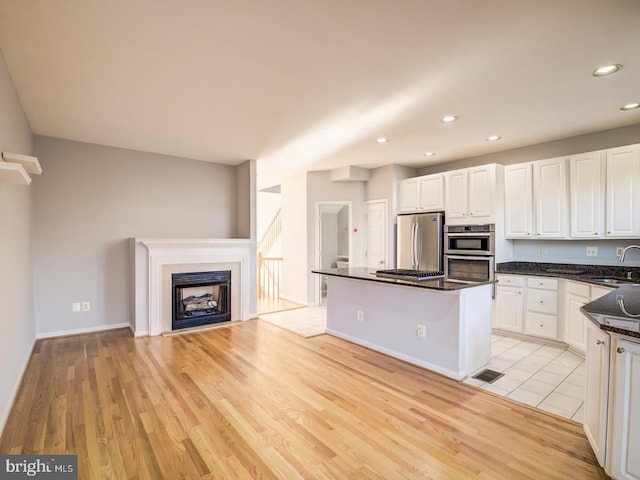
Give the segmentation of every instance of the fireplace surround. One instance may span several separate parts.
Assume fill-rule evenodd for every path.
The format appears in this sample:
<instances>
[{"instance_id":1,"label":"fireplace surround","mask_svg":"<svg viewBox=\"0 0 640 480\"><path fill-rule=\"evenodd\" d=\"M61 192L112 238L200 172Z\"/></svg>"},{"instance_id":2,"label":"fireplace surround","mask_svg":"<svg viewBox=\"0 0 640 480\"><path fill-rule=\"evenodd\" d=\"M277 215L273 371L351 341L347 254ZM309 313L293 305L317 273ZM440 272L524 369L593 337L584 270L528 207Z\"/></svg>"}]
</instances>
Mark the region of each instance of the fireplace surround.
<instances>
[{"instance_id":1,"label":"fireplace surround","mask_svg":"<svg viewBox=\"0 0 640 480\"><path fill-rule=\"evenodd\" d=\"M247 239L162 239L130 238L134 271L132 316L131 329L135 336L156 335L173 330L172 325L172 274L177 273L218 271L225 270L231 271L231 321L245 321L256 315L250 310L256 306L251 304L252 285L255 281L255 242Z\"/></svg>"}]
</instances>

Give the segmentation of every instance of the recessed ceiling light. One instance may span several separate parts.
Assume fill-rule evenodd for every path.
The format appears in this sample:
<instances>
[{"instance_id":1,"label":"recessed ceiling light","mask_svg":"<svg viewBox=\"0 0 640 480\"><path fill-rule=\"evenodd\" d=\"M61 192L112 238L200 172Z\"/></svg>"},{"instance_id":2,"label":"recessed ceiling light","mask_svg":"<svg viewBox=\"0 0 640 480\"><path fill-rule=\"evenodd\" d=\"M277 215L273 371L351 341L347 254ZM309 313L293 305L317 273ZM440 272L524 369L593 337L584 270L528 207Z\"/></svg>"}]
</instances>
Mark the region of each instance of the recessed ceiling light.
<instances>
[{"instance_id":1,"label":"recessed ceiling light","mask_svg":"<svg viewBox=\"0 0 640 480\"><path fill-rule=\"evenodd\" d=\"M629 103L621 107L620 110L626 111L628 110L632 110L640 108L640 103L636 102L632 102L634 103Z\"/></svg>"},{"instance_id":2,"label":"recessed ceiling light","mask_svg":"<svg viewBox=\"0 0 640 480\"><path fill-rule=\"evenodd\" d=\"M422 155L428 157L435 156L435 153L433 152L426 152Z\"/></svg>"},{"instance_id":3,"label":"recessed ceiling light","mask_svg":"<svg viewBox=\"0 0 640 480\"><path fill-rule=\"evenodd\" d=\"M618 64L613 64L609 65L603 66L597 69L593 72L593 76L597 77L601 77L611 75L619 71L622 67L622 65Z\"/></svg>"},{"instance_id":4,"label":"recessed ceiling light","mask_svg":"<svg viewBox=\"0 0 640 480\"><path fill-rule=\"evenodd\" d=\"M487 141L496 141L501 139L501 137L496 135L492 135L486 138Z\"/></svg>"},{"instance_id":5,"label":"recessed ceiling light","mask_svg":"<svg viewBox=\"0 0 640 480\"><path fill-rule=\"evenodd\" d=\"M441 118L441 120L442 123L450 123L454 122L459 119L459 117L454 115L447 115Z\"/></svg>"},{"instance_id":6,"label":"recessed ceiling light","mask_svg":"<svg viewBox=\"0 0 640 480\"><path fill-rule=\"evenodd\" d=\"M388 141L388 139L384 137L378 137L376 140L376 142L381 144L383 143L387 143Z\"/></svg>"}]
</instances>

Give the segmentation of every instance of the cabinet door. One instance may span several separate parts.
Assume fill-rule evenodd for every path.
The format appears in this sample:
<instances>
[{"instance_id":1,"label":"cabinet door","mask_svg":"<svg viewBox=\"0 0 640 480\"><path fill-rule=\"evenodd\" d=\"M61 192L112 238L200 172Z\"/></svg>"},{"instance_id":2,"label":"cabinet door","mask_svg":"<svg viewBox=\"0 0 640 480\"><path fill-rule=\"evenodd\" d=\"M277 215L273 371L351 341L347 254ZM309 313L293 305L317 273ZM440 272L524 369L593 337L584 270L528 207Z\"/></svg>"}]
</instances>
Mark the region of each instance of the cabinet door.
<instances>
[{"instance_id":1,"label":"cabinet door","mask_svg":"<svg viewBox=\"0 0 640 480\"><path fill-rule=\"evenodd\" d=\"M566 158L559 158L534 162L534 185L536 238L565 238L567 234L567 193Z\"/></svg>"},{"instance_id":2,"label":"cabinet door","mask_svg":"<svg viewBox=\"0 0 640 480\"><path fill-rule=\"evenodd\" d=\"M612 385L613 391L611 408L612 412L611 419L613 424L609 438L611 445L610 469L607 470L613 478L620 480L640 480L640 344L621 339L618 339L615 343L616 350L612 351L613 365Z\"/></svg>"},{"instance_id":3,"label":"cabinet door","mask_svg":"<svg viewBox=\"0 0 640 480\"><path fill-rule=\"evenodd\" d=\"M603 152L592 152L581 155L570 157L570 186L569 190L571 196L570 211L571 238L596 238L604 236L604 178L602 174L603 160L602 162Z\"/></svg>"},{"instance_id":4,"label":"cabinet door","mask_svg":"<svg viewBox=\"0 0 640 480\"><path fill-rule=\"evenodd\" d=\"M446 215L448 219L457 218L467 218L467 171L465 170L450 171L446 175L446 185L445 189L446 201Z\"/></svg>"},{"instance_id":5,"label":"cabinet door","mask_svg":"<svg viewBox=\"0 0 640 480\"><path fill-rule=\"evenodd\" d=\"M640 154L638 145L614 148L606 151L606 237L636 237L640 235L640 222L638 204L640 200Z\"/></svg>"},{"instance_id":6,"label":"cabinet door","mask_svg":"<svg viewBox=\"0 0 640 480\"><path fill-rule=\"evenodd\" d=\"M436 174L419 178L419 202L420 210L425 211L433 211L444 210L444 174Z\"/></svg>"},{"instance_id":7,"label":"cabinet door","mask_svg":"<svg viewBox=\"0 0 640 480\"><path fill-rule=\"evenodd\" d=\"M523 299L523 289L519 288L498 286L496 289L496 320L495 322L496 328L510 331L523 332L523 308L524 304Z\"/></svg>"},{"instance_id":8,"label":"cabinet door","mask_svg":"<svg viewBox=\"0 0 640 480\"><path fill-rule=\"evenodd\" d=\"M506 166L504 171L505 173L504 185L505 191L505 234L507 238L532 238L533 226L532 220L533 206L532 181L532 166L530 163Z\"/></svg>"},{"instance_id":9,"label":"cabinet door","mask_svg":"<svg viewBox=\"0 0 640 480\"><path fill-rule=\"evenodd\" d=\"M468 209L469 217L483 221L482 217L492 217L494 209L495 183L495 164L468 169L468 191L469 195L468 200Z\"/></svg>"},{"instance_id":10,"label":"cabinet door","mask_svg":"<svg viewBox=\"0 0 640 480\"><path fill-rule=\"evenodd\" d=\"M415 212L418 208L418 194L419 196L418 182L417 178L405 179L399 183L399 207L401 212L409 212L407 213Z\"/></svg>"},{"instance_id":11,"label":"cabinet door","mask_svg":"<svg viewBox=\"0 0 640 480\"><path fill-rule=\"evenodd\" d=\"M585 349L585 325L589 320L584 316L580 310L581 307L588 303L588 299L580 296L570 294L567 297L567 310L566 343L578 352L584 353Z\"/></svg>"},{"instance_id":12,"label":"cabinet door","mask_svg":"<svg viewBox=\"0 0 640 480\"><path fill-rule=\"evenodd\" d=\"M605 466L606 454L607 424L609 376L609 353L610 339L609 335L600 329L589 320L585 324L585 367L585 374L584 430L600 466Z\"/></svg>"}]
</instances>

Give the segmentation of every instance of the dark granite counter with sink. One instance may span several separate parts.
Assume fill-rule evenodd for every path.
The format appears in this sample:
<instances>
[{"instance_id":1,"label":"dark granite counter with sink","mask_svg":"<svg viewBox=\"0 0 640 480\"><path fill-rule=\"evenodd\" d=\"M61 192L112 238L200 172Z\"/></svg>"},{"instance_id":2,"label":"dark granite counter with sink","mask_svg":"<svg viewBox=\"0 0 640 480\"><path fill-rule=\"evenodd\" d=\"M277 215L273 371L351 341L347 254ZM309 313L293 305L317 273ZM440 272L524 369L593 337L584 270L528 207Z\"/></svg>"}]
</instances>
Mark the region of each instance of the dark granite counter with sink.
<instances>
[{"instance_id":1,"label":"dark granite counter with sink","mask_svg":"<svg viewBox=\"0 0 640 480\"><path fill-rule=\"evenodd\" d=\"M568 264L532 262L505 262L496 265L496 273L552 277L562 278L597 285L613 287L619 287L623 285L628 285L636 283L640 283L640 267L633 267L622 265L611 266L603 265Z\"/></svg>"},{"instance_id":2,"label":"dark granite counter with sink","mask_svg":"<svg viewBox=\"0 0 640 480\"><path fill-rule=\"evenodd\" d=\"M580 310L590 319L602 329L629 336L640 338L640 285L623 285L617 289L598 299L590 303L583 306Z\"/></svg>"}]
</instances>

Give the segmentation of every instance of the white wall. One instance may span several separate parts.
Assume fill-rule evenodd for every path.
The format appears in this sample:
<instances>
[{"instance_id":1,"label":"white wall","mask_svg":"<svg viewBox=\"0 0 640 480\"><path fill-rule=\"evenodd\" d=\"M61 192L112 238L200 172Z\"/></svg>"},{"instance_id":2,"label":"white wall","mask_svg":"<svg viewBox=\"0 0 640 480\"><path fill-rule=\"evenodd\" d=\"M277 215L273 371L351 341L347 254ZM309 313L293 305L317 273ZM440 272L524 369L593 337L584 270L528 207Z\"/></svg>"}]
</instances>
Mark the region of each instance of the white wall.
<instances>
[{"instance_id":1,"label":"white wall","mask_svg":"<svg viewBox=\"0 0 640 480\"><path fill-rule=\"evenodd\" d=\"M307 295L306 280L308 273L307 249L308 245L307 239L308 233L307 225L309 221L307 211L307 183L305 174L301 174L284 179L281 185L282 213L282 251L283 257L281 291L282 298L301 304L307 304Z\"/></svg>"},{"instance_id":2,"label":"white wall","mask_svg":"<svg viewBox=\"0 0 640 480\"><path fill-rule=\"evenodd\" d=\"M37 136L35 140L35 150L46 173L34 180L34 245L35 283L34 288L36 331L39 336L49 336L61 333L113 327L130 323L132 274L128 238L233 238L237 236L238 216L242 224L242 234L250 232L252 228L247 220L251 206L245 203L241 216L237 215L237 190L243 183L237 179L240 171L251 171L250 163L240 168L186 159ZM71 313L72 302L91 302L90 312Z\"/></svg>"},{"instance_id":3,"label":"white wall","mask_svg":"<svg viewBox=\"0 0 640 480\"><path fill-rule=\"evenodd\" d=\"M32 187L6 184L0 183L0 324L2 331L0 338L0 416L0 428L3 428L31 352L35 336L33 313L33 278L32 271L31 238ZM32 151L32 136L30 127L10 77L2 52L0 50L0 150L30 155Z\"/></svg>"}]
</instances>

